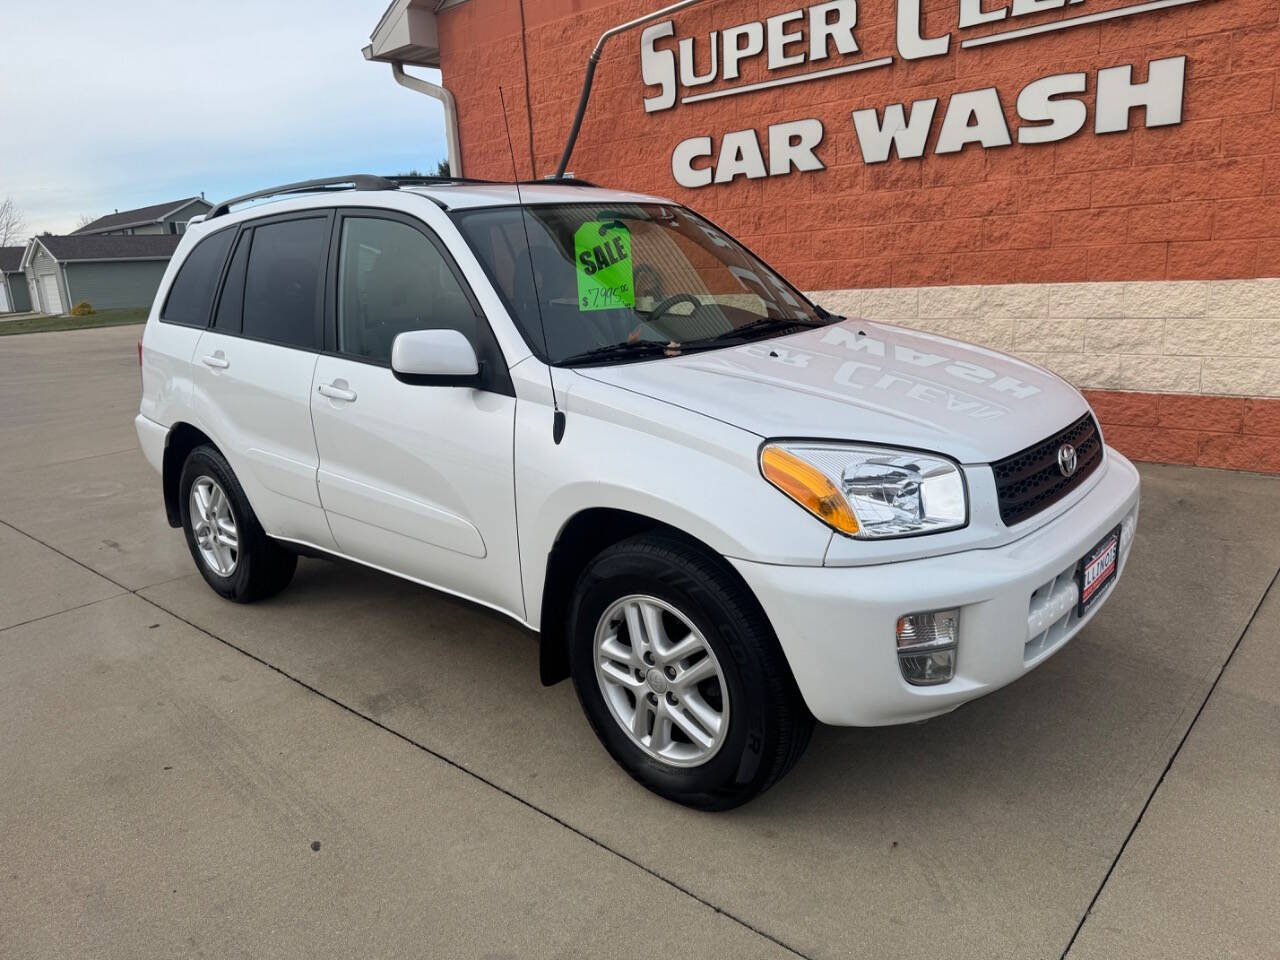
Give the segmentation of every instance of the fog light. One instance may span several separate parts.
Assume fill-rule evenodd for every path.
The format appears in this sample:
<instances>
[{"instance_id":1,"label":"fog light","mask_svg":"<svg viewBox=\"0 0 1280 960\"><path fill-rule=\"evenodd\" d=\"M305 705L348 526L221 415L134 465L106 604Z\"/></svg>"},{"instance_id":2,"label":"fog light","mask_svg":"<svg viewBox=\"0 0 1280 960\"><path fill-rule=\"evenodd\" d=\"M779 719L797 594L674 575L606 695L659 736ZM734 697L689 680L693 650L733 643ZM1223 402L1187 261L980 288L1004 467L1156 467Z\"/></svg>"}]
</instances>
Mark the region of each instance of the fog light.
<instances>
[{"instance_id":1,"label":"fog light","mask_svg":"<svg viewBox=\"0 0 1280 960\"><path fill-rule=\"evenodd\" d=\"M897 621L896 638L900 669L905 680L914 685L929 685L947 682L953 678L958 640L959 609L908 614Z\"/></svg>"}]
</instances>

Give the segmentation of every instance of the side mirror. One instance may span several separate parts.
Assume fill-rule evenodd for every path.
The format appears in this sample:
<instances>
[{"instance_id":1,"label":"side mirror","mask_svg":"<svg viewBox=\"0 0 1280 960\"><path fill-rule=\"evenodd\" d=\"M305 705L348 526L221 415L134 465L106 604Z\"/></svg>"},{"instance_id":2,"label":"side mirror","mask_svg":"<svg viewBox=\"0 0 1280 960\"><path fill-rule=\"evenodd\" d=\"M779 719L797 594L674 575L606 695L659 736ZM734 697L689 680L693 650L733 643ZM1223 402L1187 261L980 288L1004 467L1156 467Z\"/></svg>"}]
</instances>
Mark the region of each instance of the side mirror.
<instances>
[{"instance_id":1,"label":"side mirror","mask_svg":"<svg viewBox=\"0 0 1280 960\"><path fill-rule=\"evenodd\" d=\"M398 334L393 343L391 357L391 368L396 378L408 383L448 386L474 386L479 383L480 365L474 349L462 332L452 329L410 331Z\"/></svg>"}]
</instances>

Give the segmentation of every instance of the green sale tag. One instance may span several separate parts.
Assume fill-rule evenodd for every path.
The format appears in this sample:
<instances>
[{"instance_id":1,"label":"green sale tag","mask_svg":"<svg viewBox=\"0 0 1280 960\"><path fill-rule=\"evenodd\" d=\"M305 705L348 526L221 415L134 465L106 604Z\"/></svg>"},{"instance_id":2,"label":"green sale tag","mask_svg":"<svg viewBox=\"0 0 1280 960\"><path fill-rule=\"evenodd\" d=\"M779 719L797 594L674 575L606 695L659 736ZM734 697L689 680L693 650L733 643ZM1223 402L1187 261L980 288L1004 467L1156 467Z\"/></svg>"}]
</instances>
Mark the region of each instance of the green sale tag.
<instances>
[{"instance_id":1,"label":"green sale tag","mask_svg":"<svg viewBox=\"0 0 1280 960\"><path fill-rule=\"evenodd\" d=\"M577 268L578 300L580 313L635 305L631 240L628 229L618 221L589 221L575 232L575 257Z\"/></svg>"}]
</instances>

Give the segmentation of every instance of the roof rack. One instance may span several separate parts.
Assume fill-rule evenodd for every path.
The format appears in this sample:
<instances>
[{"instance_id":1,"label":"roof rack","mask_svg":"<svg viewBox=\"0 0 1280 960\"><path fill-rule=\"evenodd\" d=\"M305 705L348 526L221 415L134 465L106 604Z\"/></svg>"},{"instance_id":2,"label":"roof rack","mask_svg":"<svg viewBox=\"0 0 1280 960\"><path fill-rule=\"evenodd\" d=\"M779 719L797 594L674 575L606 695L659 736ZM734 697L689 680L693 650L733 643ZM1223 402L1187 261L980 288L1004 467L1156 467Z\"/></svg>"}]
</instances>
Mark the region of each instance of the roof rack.
<instances>
[{"instance_id":1,"label":"roof rack","mask_svg":"<svg viewBox=\"0 0 1280 960\"><path fill-rule=\"evenodd\" d=\"M382 176L363 174L349 175L309 180L277 186L231 198L214 206L203 219L207 221L229 213L232 207L254 200L297 194L348 190L365 191L396 190L402 186L460 184L501 184L502 182L474 178L443 176ZM535 185L556 184L567 186L596 187L595 183L570 176L551 176L534 180L521 180L519 185Z\"/></svg>"},{"instance_id":2,"label":"roof rack","mask_svg":"<svg viewBox=\"0 0 1280 960\"><path fill-rule=\"evenodd\" d=\"M571 172L562 176L558 176L554 174L536 179L519 181L521 185L555 184L565 186L572 186L590 188L599 188L598 184L576 177Z\"/></svg>"},{"instance_id":3,"label":"roof rack","mask_svg":"<svg viewBox=\"0 0 1280 960\"><path fill-rule=\"evenodd\" d=\"M490 184L498 182L489 180L476 178L433 175L395 175L386 178L401 186L426 185L438 185L458 183L463 184Z\"/></svg>"},{"instance_id":4,"label":"roof rack","mask_svg":"<svg viewBox=\"0 0 1280 960\"><path fill-rule=\"evenodd\" d=\"M206 220L210 220L228 213L232 207L253 200L285 195L348 189L362 191L385 190L395 190L400 187L395 179L363 174L341 176L308 180L274 187L235 197L217 204L207 215Z\"/></svg>"}]
</instances>

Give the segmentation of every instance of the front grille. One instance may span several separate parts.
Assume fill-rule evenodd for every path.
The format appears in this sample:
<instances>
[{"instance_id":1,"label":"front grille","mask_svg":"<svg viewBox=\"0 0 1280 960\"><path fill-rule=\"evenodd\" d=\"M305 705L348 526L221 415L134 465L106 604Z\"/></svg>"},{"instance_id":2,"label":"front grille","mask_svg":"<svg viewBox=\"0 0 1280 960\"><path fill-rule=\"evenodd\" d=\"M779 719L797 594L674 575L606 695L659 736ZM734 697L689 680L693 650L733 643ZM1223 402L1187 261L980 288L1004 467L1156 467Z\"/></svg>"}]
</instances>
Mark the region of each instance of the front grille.
<instances>
[{"instance_id":1,"label":"front grille","mask_svg":"<svg viewBox=\"0 0 1280 960\"><path fill-rule=\"evenodd\" d=\"M1086 414L1065 429L1043 441L992 464L1001 518L1008 527L1031 517L1065 497L1097 469L1103 458L1103 447L1098 427L1091 414ZM1063 477L1058 462L1058 451L1065 443L1075 447L1078 463L1076 471L1071 477Z\"/></svg>"}]
</instances>

